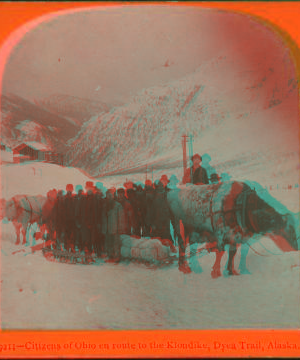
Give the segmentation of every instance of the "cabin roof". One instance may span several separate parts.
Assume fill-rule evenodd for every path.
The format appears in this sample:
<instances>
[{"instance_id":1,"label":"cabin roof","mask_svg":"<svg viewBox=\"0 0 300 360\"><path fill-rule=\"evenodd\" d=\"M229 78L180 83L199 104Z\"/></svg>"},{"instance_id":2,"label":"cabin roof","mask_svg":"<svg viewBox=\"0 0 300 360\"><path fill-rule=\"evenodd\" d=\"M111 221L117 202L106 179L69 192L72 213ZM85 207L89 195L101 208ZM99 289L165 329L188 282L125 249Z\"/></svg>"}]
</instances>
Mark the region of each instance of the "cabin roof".
<instances>
[{"instance_id":1,"label":"cabin roof","mask_svg":"<svg viewBox=\"0 0 300 360\"><path fill-rule=\"evenodd\" d=\"M33 142L25 142L18 145L18 146L13 149L16 150L21 150L23 148L27 146L35 150L42 151L52 151L52 149L49 145L41 144L43 143Z\"/></svg>"}]
</instances>

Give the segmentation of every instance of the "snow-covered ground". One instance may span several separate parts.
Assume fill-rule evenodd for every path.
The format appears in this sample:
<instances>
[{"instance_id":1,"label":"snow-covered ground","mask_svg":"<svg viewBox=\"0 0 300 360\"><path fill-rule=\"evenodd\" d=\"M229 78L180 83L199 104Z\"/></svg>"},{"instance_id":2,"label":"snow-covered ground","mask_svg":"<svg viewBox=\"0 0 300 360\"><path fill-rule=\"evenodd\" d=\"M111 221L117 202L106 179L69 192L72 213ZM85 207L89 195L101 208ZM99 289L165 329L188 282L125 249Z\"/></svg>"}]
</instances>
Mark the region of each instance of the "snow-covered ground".
<instances>
[{"instance_id":1,"label":"snow-covered ground","mask_svg":"<svg viewBox=\"0 0 300 360\"><path fill-rule=\"evenodd\" d=\"M259 242L252 244L247 257L247 266L252 274L212 279L210 274L214 261L214 253L191 259L191 267L195 271L188 275L179 272L176 264L152 270L145 265L134 263L79 265L74 265L52 262L45 259L40 251L31 254L31 248L20 245L14 245L15 235L12 223L1 223L1 328L6 329L205 329L230 328L296 328L300 326L299 311L299 299L300 269L299 252L283 253L267 238L261 238ZM1 177L2 197L7 199L16 194L45 194L51 188L63 189L67 183L84 185L90 178L77 169L62 167L50 164L33 162L24 164L6 164L1 166ZM127 176L101 179L106 187L121 185ZM241 248L239 250L234 262L238 268ZM227 259L227 254L223 259L221 265L223 272ZM293 198L290 194L290 200L285 204L288 208L293 202ZM293 189L294 199L298 199L298 191ZM140 180L134 174L130 178ZM199 264L203 270L199 272Z\"/></svg>"}]
</instances>

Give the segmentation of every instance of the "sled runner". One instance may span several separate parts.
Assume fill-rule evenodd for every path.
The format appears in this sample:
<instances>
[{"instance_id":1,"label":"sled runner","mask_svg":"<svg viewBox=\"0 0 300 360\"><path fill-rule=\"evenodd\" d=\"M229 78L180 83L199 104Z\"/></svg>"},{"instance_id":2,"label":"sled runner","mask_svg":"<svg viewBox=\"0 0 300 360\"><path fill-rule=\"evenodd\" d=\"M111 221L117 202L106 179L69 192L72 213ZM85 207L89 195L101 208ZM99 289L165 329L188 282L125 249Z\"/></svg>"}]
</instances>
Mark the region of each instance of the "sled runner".
<instances>
[{"instance_id":1,"label":"sled runner","mask_svg":"<svg viewBox=\"0 0 300 360\"><path fill-rule=\"evenodd\" d=\"M42 251L45 258L49 261L55 261L63 263L76 264L83 264L87 265L94 264L96 261L96 256L94 255L83 254L78 252L72 252L64 251L57 249L43 248Z\"/></svg>"}]
</instances>

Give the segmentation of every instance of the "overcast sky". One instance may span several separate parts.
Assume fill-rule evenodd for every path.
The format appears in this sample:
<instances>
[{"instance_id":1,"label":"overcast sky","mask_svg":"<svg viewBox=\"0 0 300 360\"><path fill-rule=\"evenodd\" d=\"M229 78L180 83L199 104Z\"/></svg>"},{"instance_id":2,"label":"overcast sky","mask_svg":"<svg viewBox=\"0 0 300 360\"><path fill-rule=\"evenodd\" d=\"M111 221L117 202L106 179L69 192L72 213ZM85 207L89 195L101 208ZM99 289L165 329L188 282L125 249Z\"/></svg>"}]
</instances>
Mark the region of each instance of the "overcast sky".
<instances>
[{"instance_id":1,"label":"overcast sky","mask_svg":"<svg viewBox=\"0 0 300 360\"><path fill-rule=\"evenodd\" d=\"M249 17L215 10L166 6L130 6L87 11L57 17L27 33L21 42L16 46L9 59L4 75L3 92L12 92L31 100L46 97L53 94L66 94L111 103L126 102L131 95L144 88L164 83L191 73L205 61L225 53L247 63L257 70L257 64L261 64L262 73L267 70L264 64L277 59L278 68L272 68L280 74L282 63L282 45L270 31L257 24Z\"/></svg>"}]
</instances>

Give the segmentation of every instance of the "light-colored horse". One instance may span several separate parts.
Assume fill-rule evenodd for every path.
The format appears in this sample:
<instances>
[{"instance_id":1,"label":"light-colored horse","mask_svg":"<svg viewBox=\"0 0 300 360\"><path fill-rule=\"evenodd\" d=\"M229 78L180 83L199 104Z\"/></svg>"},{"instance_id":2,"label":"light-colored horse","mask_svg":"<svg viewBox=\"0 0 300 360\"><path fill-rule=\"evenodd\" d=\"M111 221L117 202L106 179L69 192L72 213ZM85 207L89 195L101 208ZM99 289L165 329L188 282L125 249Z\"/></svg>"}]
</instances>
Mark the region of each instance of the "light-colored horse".
<instances>
[{"instance_id":1,"label":"light-colored horse","mask_svg":"<svg viewBox=\"0 0 300 360\"><path fill-rule=\"evenodd\" d=\"M43 211L48 201L46 197L40 195L36 196L17 195L7 201L3 199L1 201L1 218L6 217L8 221L10 221L13 223L16 233L17 238L16 245L20 244L20 236L22 233L23 244L29 245L28 237L27 236L27 232L31 226L36 223L41 226Z\"/></svg>"}]
</instances>

